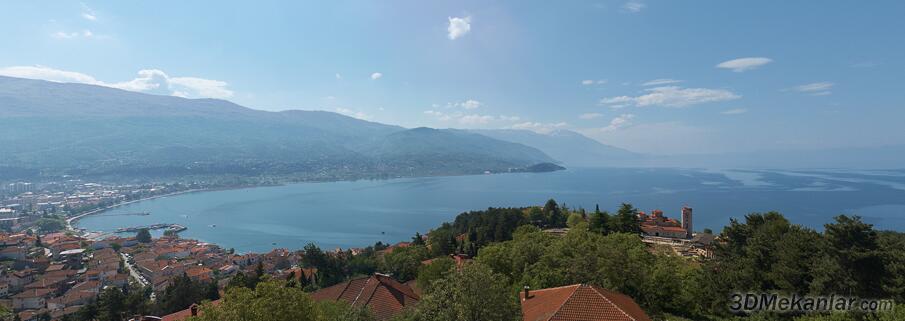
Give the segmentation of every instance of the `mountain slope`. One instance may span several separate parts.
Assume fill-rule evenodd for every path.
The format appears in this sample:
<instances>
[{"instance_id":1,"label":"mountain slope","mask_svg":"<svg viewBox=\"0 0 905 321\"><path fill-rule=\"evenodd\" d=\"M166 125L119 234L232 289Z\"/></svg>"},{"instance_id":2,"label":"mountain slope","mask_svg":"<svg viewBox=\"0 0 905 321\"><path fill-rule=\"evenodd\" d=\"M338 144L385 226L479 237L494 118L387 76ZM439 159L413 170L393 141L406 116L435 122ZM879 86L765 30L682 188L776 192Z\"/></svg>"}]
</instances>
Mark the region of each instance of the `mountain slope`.
<instances>
[{"instance_id":1,"label":"mountain slope","mask_svg":"<svg viewBox=\"0 0 905 321\"><path fill-rule=\"evenodd\" d=\"M324 177L367 177L375 175L430 174L459 174L506 170L511 167L521 167L553 160L534 148L501 141L481 135L405 128L365 121L329 112L296 110L279 112L253 110L227 101L212 99L188 99L144 94L97 86L0 77L0 119L4 120L0 132L0 167L73 170L77 173L104 174L163 172L216 174L221 172L245 174L302 173Z\"/></svg>"},{"instance_id":2,"label":"mountain slope","mask_svg":"<svg viewBox=\"0 0 905 321\"><path fill-rule=\"evenodd\" d=\"M567 130L557 130L547 134L543 134L525 130L500 129L502 130L474 130L473 132L501 140L517 143L536 148L567 165L586 167L613 166L633 166L644 157L639 154L623 149L603 144L579 133Z\"/></svg>"}]
</instances>

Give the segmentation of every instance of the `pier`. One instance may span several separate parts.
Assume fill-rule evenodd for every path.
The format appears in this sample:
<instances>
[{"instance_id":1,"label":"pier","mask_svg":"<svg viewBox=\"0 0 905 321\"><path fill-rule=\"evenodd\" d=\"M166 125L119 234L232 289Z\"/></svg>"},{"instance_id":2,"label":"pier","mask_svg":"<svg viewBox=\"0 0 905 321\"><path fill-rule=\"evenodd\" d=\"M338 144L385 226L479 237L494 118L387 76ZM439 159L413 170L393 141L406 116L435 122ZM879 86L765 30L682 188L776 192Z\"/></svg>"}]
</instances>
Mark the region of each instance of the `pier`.
<instances>
[{"instance_id":1,"label":"pier","mask_svg":"<svg viewBox=\"0 0 905 321\"><path fill-rule=\"evenodd\" d=\"M187 229L187 227L177 224L160 223L146 226L126 227L120 228L114 231L114 233L132 233L140 231L142 229L154 230L161 229L167 229L168 231L172 231L176 233L183 231Z\"/></svg>"}]
</instances>

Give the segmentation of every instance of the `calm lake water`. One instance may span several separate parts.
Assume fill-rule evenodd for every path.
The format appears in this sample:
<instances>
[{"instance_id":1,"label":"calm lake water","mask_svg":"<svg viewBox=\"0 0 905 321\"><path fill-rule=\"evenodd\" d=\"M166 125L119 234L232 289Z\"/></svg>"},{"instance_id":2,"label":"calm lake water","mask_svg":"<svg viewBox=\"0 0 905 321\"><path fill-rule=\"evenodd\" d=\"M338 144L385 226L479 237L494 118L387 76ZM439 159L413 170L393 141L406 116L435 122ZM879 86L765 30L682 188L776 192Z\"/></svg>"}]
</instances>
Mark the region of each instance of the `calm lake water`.
<instances>
[{"instance_id":1,"label":"calm lake water","mask_svg":"<svg viewBox=\"0 0 905 321\"><path fill-rule=\"evenodd\" d=\"M820 229L836 214L858 214L881 229L905 230L905 171L841 171L835 170L781 171L702 170L684 169L571 169L552 173L528 173L470 176L418 178L375 181L309 183L185 194L140 202L116 208L106 213L151 212L148 216L99 216L83 218L77 225L95 231L111 231L120 227L146 225L157 223L176 223L189 227L180 236L214 243L243 252L253 251L262 252L278 247L300 248L310 241L326 248L366 246L381 241L393 243L409 239L416 232L424 233L464 211L496 207L541 205L550 197L573 208L582 207L592 210L597 203L604 210L614 211L621 202L628 202L643 210L662 209L667 216L679 218L679 208L686 204L693 207L695 229L711 228L717 231L733 217L741 217L750 212L775 210L783 213L794 222Z\"/></svg>"}]
</instances>

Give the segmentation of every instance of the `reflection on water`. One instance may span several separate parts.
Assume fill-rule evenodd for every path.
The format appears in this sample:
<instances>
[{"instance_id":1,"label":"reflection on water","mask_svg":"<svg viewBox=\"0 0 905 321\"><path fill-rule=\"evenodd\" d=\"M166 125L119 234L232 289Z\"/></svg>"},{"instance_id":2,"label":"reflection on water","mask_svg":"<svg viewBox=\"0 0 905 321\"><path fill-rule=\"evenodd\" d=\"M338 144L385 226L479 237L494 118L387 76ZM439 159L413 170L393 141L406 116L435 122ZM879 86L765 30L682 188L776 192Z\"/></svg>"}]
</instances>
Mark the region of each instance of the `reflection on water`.
<instances>
[{"instance_id":1,"label":"reflection on water","mask_svg":"<svg viewBox=\"0 0 905 321\"><path fill-rule=\"evenodd\" d=\"M883 172L810 171L806 173L769 171L719 171L676 169L572 169L558 172L421 178L378 181L311 183L187 194L145 201L113 209L111 213L147 211L153 215L89 217L80 222L80 226L91 230L110 231L120 227L176 222L189 228L180 235L235 248L240 251L265 251L275 247L299 248L309 241L328 248L367 246L377 241L392 242L407 240L416 232L423 233L463 211L492 207L539 205L551 197L570 207L594 208L597 203L603 209L615 210L621 202L629 202L643 210L662 209L669 215L677 215L680 207L685 204L695 207L695 227L718 229L728 223L730 217L741 217L750 212L776 210L784 213L794 222L818 228L840 213L855 213L863 215L866 221L888 229L905 230L905 190L899 189L902 179L900 175L883 176Z\"/></svg>"}]
</instances>

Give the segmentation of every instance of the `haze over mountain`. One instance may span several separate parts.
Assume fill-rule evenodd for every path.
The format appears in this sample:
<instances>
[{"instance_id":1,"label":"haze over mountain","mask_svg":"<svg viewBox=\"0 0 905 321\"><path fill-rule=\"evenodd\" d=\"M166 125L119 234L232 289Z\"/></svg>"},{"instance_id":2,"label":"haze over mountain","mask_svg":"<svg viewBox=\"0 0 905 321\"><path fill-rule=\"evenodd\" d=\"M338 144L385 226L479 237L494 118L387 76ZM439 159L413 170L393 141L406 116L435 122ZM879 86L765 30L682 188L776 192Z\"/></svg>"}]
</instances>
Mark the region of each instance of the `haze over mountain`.
<instances>
[{"instance_id":1,"label":"haze over mountain","mask_svg":"<svg viewBox=\"0 0 905 321\"><path fill-rule=\"evenodd\" d=\"M259 174L264 173L305 173L306 177L341 178L387 175L439 175L522 170L533 164L556 161L535 148L458 130L418 128L411 129L365 121L329 112L299 110L272 112L250 109L227 101L214 99L194 99L144 94L97 86L0 77L0 117L5 120L0 129L0 165L18 168L65 170L91 174L138 174L147 175L217 173Z\"/></svg>"},{"instance_id":2,"label":"haze over mountain","mask_svg":"<svg viewBox=\"0 0 905 321\"><path fill-rule=\"evenodd\" d=\"M536 148L543 151L555 159L568 166L594 167L609 166L639 166L638 162L643 159L643 155L620 148L603 144L574 131L566 130L555 130L549 133L539 133L527 130L500 129L498 130L473 130L473 132L501 140L513 142Z\"/></svg>"}]
</instances>

